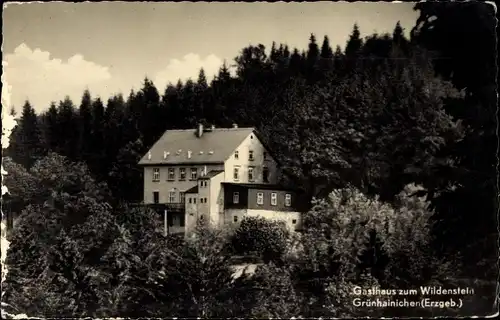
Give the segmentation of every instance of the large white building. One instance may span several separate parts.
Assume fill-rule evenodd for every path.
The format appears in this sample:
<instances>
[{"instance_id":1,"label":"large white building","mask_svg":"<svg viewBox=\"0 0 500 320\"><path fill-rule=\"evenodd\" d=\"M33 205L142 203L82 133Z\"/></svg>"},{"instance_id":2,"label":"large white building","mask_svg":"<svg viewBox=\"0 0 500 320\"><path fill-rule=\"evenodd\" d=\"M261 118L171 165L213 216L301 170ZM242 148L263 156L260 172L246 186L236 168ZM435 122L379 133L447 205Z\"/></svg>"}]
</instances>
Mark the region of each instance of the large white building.
<instances>
[{"instance_id":1,"label":"large white building","mask_svg":"<svg viewBox=\"0 0 500 320\"><path fill-rule=\"evenodd\" d=\"M189 233L194 227L198 219L203 219L218 227L239 222L244 216L260 216L272 219L284 220L290 229L296 229L300 224L302 204L301 195L298 191L278 185L279 167L270 150L265 147L254 128L213 128L205 128L201 124L197 129L183 130L167 130L139 162L144 169L144 204L153 206L161 212L167 212L168 233Z\"/></svg>"}]
</instances>

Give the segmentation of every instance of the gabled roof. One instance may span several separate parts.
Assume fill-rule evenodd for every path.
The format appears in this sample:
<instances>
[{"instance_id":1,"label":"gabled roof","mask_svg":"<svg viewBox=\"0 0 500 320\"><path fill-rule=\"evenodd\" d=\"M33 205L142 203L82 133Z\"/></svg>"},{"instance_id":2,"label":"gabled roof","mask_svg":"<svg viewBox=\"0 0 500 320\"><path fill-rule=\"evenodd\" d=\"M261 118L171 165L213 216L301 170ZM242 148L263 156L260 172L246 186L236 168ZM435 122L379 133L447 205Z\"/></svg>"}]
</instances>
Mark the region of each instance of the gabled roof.
<instances>
[{"instance_id":1,"label":"gabled roof","mask_svg":"<svg viewBox=\"0 0 500 320\"><path fill-rule=\"evenodd\" d=\"M212 170L210 171L205 175L198 178L199 179L210 179L224 172L223 170Z\"/></svg>"},{"instance_id":2,"label":"gabled roof","mask_svg":"<svg viewBox=\"0 0 500 320\"><path fill-rule=\"evenodd\" d=\"M243 141L247 136L254 132L254 128L216 128L212 130L204 132L199 139L196 135L196 129L178 130L167 130L157 142L153 146L145 156L139 161L139 165L168 164L222 163L230 157L234 151ZM188 151L191 151L191 157L188 157ZM151 158L148 157L150 152ZM166 158L163 157L166 153Z\"/></svg>"},{"instance_id":3,"label":"gabled roof","mask_svg":"<svg viewBox=\"0 0 500 320\"><path fill-rule=\"evenodd\" d=\"M195 186L189 189L184 192L185 194L198 193L198 185Z\"/></svg>"}]
</instances>

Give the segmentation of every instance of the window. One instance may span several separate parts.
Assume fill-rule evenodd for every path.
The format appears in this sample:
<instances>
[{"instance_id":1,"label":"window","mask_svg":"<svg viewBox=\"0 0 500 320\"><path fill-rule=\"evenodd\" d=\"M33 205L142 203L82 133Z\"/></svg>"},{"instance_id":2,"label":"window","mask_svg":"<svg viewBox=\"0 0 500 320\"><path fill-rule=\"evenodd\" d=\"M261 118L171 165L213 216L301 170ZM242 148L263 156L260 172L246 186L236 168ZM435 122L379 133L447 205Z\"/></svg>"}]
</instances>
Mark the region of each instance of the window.
<instances>
[{"instance_id":1,"label":"window","mask_svg":"<svg viewBox=\"0 0 500 320\"><path fill-rule=\"evenodd\" d=\"M236 181L240 180L239 179L239 169L240 168L236 167L234 169L233 175L233 179Z\"/></svg>"},{"instance_id":2,"label":"window","mask_svg":"<svg viewBox=\"0 0 500 320\"><path fill-rule=\"evenodd\" d=\"M201 198L200 196L200 203L204 203L204 198Z\"/></svg>"},{"instance_id":3,"label":"window","mask_svg":"<svg viewBox=\"0 0 500 320\"><path fill-rule=\"evenodd\" d=\"M157 191L153 192L153 200L154 204L158 204L159 202L159 193L160 192Z\"/></svg>"},{"instance_id":4,"label":"window","mask_svg":"<svg viewBox=\"0 0 500 320\"><path fill-rule=\"evenodd\" d=\"M253 161L254 159L254 155L252 150L250 150L249 153L249 161Z\"/></svg>"},{"instance_id":5,"label":"window","mask_svg":"<svg viewBox=\"0 0 500 320\"><path fill-rule=\"evenodd\" d=\"M233 220L234 222L238 222L238 216L233 216Z\"/></svg>"},{"instance_id":6,"label":"window","mask_svg":"<svg viewBox=\"0 0 500 320\"><path fill-rule=\"evenodd\" d=\"M257 195L257 204L262 205L263 205L263 194L262 192L258 192Z\"/></svg>"},{"instance_id":7,"label":"window","mask_svg":"<svg viewBox=\"0 0 500 320\"><path fill-rule=\"evenodd\" d=\"M263 155L264 160L267 160L268 156L267 158L268 155L266 151L265 152L264 150Z\"/></svg>"},{"instance_id":8,"label":"window","mask_svg":"<svg viewBox=\"0 0 500 320\"><path fill-rule=\"evenodd\" d=\"M296 224L297 220L295 219L293 219L292 222L292 224Z\"/></svg>"},{"instance_id":9,"label":"window","mask_svg":"<svg viewBox=\"0 0 500 320\"><path fill-rule=\"evenodd\" d=\"M180 203L185 203L185 193L182 192L179 194L180 198Z\"/></svg>"},{"instance_id":10,"label":"window","mask_svg":"<svg viewBox=\"0 0 500 320\"><path fill-rule=\"evenodd\" d=\"M184 168L180 168L180 175L179 180L185 180L186 178L186 169Z\"/></svg>"},{"instance_id":11,"label":"window","mask_svg":"<svg viewBox=\"0 0 500 320\"><path fill-rule=\"evenodd\" d=\"M239 152L237 151L235 151L234 156L234 157L237 161L239 158Z\"/></svg>"},{"instance_id":12,"label":"window","mask_svg":"<svg viewBox=\"0 0 500 320\"><path fill-rule=\"evenodd\" d=\"M235 204L239 204L239 192L234 192L233 195L233 203Z\"/></svg>"},{"instance_id":13,"label":"window","mask_svg":"<svg viewBox=\"0 0 500 320\"><path fill-rule=\"evenodd\" d=\"M193 198L193 203L196 204L197 200L197 198Z\"/></svg>"},{"instance_id":14,"label":"window","mask_svg":"<svg viewBox=\"0 0 500 320\"><path fill-rule=\"evenodd\" d=\"M204 203L207 203L207 198L204 198Z\"/></svg>"},{"instance_id":15,"label":"window","mask_svg":"<svg viewBox=\"0 0 500 320\"><path fill-rule=\"evenodd\" d=\"M169 203L175 203L176 198L175 195L175 191L171 191L170 193L169 191Z\"/></svg>"},{"instance_id":16,"label":"window","mask_svg":"<svg viewBox=\"0 0 500 320\"><path fill-rule=\"evenodd\" d=\"M189 198L189 203L192 203L192 198Z\"/></svg>"},{"instance_id":17,"label":"window","mask_svg":"<svg viewBox=\"0 0 500 320\"><path fill-rule=\"evenodd\" d=\"M191 168L191 180L196 180L197 178L197 169L195 168Z\"/></svg>"},{"instance_id":18,"label":"window","mask_svg":"<svg viewBox=\"0 0 500 320\"><path fill-rule=\"evenodd\" d=\"M277 204L277 193L273 192L272 194L271 192L271 205L276 206Z\"/></svg>"},{"instance_id":19,"label":"window","mask_svg":"<svg viewBox=\"0 0 500 320\"><path fill-rule=\"evenodd\" d=\"M290 207L291 205L291 194L286 194L285 197L285 206Z\"/></svg>"},{"instance_id":20,"label":"window","mask_svg":"<svg viewBox=\"0 0 500 320\"><path fill-rule=\"evenodd\" d=\"M169 168L168 171L168 180L175 180L175 169L173 168Z\"/></svg>"},{"instance_id":21,"label":"window","mask_svg":"<svg viewBox=\"0 0 500 320\"><path fill-rule=\"evenodd\" d=\"M160 169L158 168L153 168L153 181L156 182L160 181Z\"/></svg>"},{"instance_id":22,"label":"window","mask_svg":"<svg viewBox=\"0 0 500 320\"><path fill-rule=\"evenodd\" d=\"M266 167L264 167L263 170L263 182L268 183L269 181L269 169Z\"/></svg>"},{"instance_id":23,"label":"window","mask_svg":"<svg viewBox=\"0 0 500 320\"><path fill-rule=\"evenodd\" d=\"M249 167L248 170L248 181L253 181L254 179L254 169L253 167Z\"/></svg>"}]
</instances>

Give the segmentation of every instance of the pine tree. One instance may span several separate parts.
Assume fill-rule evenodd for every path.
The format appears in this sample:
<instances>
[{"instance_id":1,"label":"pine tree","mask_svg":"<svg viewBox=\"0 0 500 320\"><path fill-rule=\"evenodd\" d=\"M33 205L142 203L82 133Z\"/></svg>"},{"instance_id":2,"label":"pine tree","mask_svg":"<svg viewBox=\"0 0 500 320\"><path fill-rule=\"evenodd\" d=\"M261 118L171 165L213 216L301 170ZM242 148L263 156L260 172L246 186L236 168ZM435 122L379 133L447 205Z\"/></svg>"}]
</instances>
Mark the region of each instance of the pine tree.
<instances>
[{"instance_id":1,"label":"pine tree","mask_svg":"<svg viewBox=\"0 0 500 320\"><path fill-rule=\"evenodd\" d=\"M146 77L143 82L143 86L140 93L142 93L135 98L142 99L142 101L136 101L143 105L139 114L139 129L144 138L144 143L146 146L150 146L160 137L164 130L165 126L165 116L162 112L162 109L160 105L160 96L158 91L151 80Z\"/></svg>"},{"instance_id":2,"label":"pine tree","mask_svg":"<svg viewBox=\"0 0 500 320\"><path fill-rule=\"evenodd\" d=\"M322 44L320 56L325 59L329 59L333 58L333 51L330 45L328 36L325 35L324 37L323 44Z\"/></svg>"},{"instance_id":3,"label":"pine tree","mask_svg":"<svg viewBox=\"0 0 500 320\"><path fill-rule=\"evenodd\" d=\"M39 121L34 109L28 100L23 106L21 115L17 127L13 130L9 147L9 152L7 152L15 162L23 166L28 169L41 157L46 153L46 149L44 147L43 137Z\"/></svg>"},{"instance_id":4,"label":"pine tree","mask_svg":"<svg viewBox=\"0 0 500 320\"><path fill-rule=\"evenodd\" d=\"M296 74L300 73L301 67L302 67L302 63L301 56L298 49L296 48L294 48L293 52L290 58L290 68L293 73Z\"/></svg>"},{"instance_id":5,"label":"pine tree","mask_svg":"<svg viewBox=\"0 0 500 320\"><path fill-rule=\"evenodd\" d=\"M350 58L352 58L356 57L359 53L363 43L362 39L360 37L360 33L359 28L357 24L355 24L352 32L346 45L345 51L345 55Z\"/></svg>"},{"instance_id":6,"label":"pine tree","mask_svg":"<svg viewBox=\"0 0 500 320\"><path fill-rule=\"evenodd\" d=\"M307 53L307 63L308 69L312 70L316 64L319 58L320 54L315 35L311 33L309 40L308 48Z\"/></svg>"},{"instance_id":7,"label":"pine tree","mask_svg":"<svg viewBox=\"0 0 500 320\"><path fill-rule=\"evenodd\" d=\"M56 152L59 150L60 144L59 146L60 140L58 122L58 110L55 102L51 102L49 109L42 115L42 119L44 139L46 146L49 151Z\"/></svg>"},{"instance_id":8,"label":"pine tree","mask_svg":"<svg viewBox=\"0 0 500 320\"><path fill-rule=\"evenodd\" d=\"M92 172L99 177L100 180L104 180L107 175L107 171L109 167L111 159L105 159L105 135L104 110L104 106L101 99L97 97L92 103L92 130L91 141L92 151L88 161L88 165L91 171Z\"/></svg>"},{"instance_id":9,"label":"pine tree","mask_svg":"<svg viewBox=\"0 0 500 320\"><path fill-rule=\"evenodd\" d=\"M77 160L79 157L79 149L78 144L79 140L78 127L78 115L75 106L69 96L66 96L64 100L59 102L58 111L58 126L59 142L58 144L59 148L58 153L69 158L73 161Z\"/></svg>"},{"instance_id":10,"label":"pine tree","mask_svg":"<svg viewBox=\"0 0 500 320\"><path fill-rule=\"evenodd\" d=\"M78 129L79 133L79 140L78 147L80 148L79 153L80 159L84 160L88 159L91 149L90 142L91 144L91 123L92 119L91 108L92 101L90 93L87 89L84 91L79 109L79 125Z\"/></svg>"}]
</instances>

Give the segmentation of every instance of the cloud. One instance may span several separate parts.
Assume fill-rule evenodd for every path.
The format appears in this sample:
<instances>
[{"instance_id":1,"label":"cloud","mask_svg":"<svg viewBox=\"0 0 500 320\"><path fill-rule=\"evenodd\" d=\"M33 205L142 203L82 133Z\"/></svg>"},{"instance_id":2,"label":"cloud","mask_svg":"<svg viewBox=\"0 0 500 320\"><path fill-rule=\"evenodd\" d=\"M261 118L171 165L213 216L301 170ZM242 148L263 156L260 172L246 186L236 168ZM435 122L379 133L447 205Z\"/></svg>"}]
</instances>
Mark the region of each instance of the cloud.
<instances>
[{"instance_id":1,"label":"cloud","mask_svg":"<svg viewBox=\"0 0 500 320\"><path fill-rule=\"evenodd\" d=\"M77 105L85 88L89 88L93 95L100 95L108 92L106 88L110 81L111 75L108 68L86 60L82 55L77 54L64 61L60 59L52 58L49 52L38 49L33 50L23 43L16 48L13 53L5 55L2 63L4 67L5 81L9 83L10 102L18 110L27 98L38 111L45 109L49 106L50 102L62 100L68 94Z\"/></svg>"},{"instance_id":2,"label":"cloud","mask_svg":"<svg viewBox=\"0 0 500 320\"><path fill-rule=\"evenodd\" d=\"M223 63L223 61L214 54L209 55L202 59L198 54L189 53L180 60L172 58L166 68L158 72L153 80L156 87L161 91L170 83L176 84L179 79L185 81L190 78L195 82L198 77L199 71L202 67L209 83L218 72Z\"/></svg>"}]
</instances>

